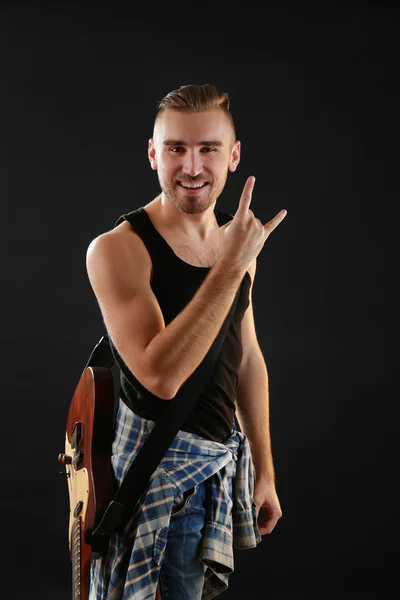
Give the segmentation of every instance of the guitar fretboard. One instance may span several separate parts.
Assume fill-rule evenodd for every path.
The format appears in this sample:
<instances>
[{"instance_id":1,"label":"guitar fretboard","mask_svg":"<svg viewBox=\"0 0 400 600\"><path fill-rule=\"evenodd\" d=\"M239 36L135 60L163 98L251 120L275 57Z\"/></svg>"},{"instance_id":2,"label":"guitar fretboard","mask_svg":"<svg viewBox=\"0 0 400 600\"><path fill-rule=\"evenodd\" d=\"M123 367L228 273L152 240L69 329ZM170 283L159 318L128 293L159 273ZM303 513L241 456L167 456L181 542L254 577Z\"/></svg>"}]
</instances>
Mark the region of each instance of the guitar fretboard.
<instances>
[{"instance_id":1,"label":"guitar fretboard","mask_svg":"<svg viewBox=\"0 0 400 600\"><path fill-rule=\"evenodd\" d=\"M73 600L81 600L81 519L79 516L74 522L72 527L71 544L72 579Z\"/></svg>"}]
</instances>

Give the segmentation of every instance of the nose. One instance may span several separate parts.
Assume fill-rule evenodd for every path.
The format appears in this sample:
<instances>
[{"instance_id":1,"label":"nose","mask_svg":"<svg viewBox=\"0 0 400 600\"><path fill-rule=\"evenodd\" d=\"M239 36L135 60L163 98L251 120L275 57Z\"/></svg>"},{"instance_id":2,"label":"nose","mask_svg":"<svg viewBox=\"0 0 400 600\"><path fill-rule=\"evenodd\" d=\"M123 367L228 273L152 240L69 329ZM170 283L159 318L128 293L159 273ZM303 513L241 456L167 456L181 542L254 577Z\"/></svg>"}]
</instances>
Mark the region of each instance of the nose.
<instances>
[{"instance_id":1,"label":"nose","mask_svg":"<svg viewBox=\"0 0 400 600\"><path fill-rule=\"evenodd\" d=\"M201 157L199 152L194 149L188 149L185 154L182 167L184 173L194 177L198 176L202 171L202 162Z\"/></svg>"}]
</instances>

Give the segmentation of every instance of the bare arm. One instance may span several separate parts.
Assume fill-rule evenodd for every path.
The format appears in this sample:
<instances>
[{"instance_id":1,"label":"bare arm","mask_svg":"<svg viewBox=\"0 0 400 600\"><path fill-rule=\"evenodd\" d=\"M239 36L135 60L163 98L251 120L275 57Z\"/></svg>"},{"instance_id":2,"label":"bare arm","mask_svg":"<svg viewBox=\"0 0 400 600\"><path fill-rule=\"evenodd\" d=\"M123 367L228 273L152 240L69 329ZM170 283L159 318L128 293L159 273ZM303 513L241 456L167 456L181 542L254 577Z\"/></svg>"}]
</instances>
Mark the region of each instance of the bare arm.
<instances>
[{"instance_id":1,"label":"bare arm","mask_svg":"<svg viewBox=\"0 0 400 600\"><path fill-rule=\"evenodd\" d=\"M249 272L252 279L252 284L249 294L250 303L246 311L241 324L241 332L243 351L243 356L239 374L239 381L237 393L237 415L242 430L248 438L251 450L252 458L258 479L263 478L274 483L274 471L271 445L269 421L269 400L268 377L267 369L262 352L258 343L255 327L252 300L252 293L256 269L256 258L250 267Z\"/></svg>"},{"instance_id":2,"label":"bare arm","mask_svg":"<svg viewBox=\"0 0 400 600\"><path fill-rule=\"evenodd\" d=\"M128 244L121 241L122 232L109 232L100 236L90 243L87 253L87 269L90 282L99 304L107 330L118 351L130 370L147 389L159 397L168 400L174 397L180 387L202 361L217 335L228 313L236 292L244 275L242 270L222 262L214 265L188 305L166 326L158 303L150 287L150 275L151 265L141 242L131 240ZM128 232L132 238L137 237Z\"/></svg>"},{"instance_id":3,"label":"bare arm","mask_svg":"<svg viewBox=\"0 0 400 600\"><path fill-rule=\"evenodd\" d=\"M141 240L130 231L114 230L103 234L90 243L87 253L87 269L90 282L99 304L107 330L120 355L137 379L150 391L157 396L166 400L172 399L182 385L202 361L217 335L228 313L237 290L254 255L258 254L267 238L284 217L287 211L282 211L264 226L255 218L249 207L254 180L248 178L236 213L232 221L220 228L220 247L217 261L187 306L166 327L160 307L150 285L151 261Z\"/></svg>"},{"instance_id":4,"label":"bare arm","mask_svg":"<svg viewBox=\"0 0 400 600\"><path fill-rule=\"evenodd\" d=\"M243 357L239 373L239 383L237 393L237 416L242 430L248 439L256 475L254 494L257 509L258 527L261 535L271 533L282 515L282 511L276 489L274 468L271 445L269 414L269 402L268 373L262 352L257 340L252 304L252 288L250 293L250 303L242 320L241 329L243 349ZM254 260L249 270L252 280L253 289L256 267L256 260Z\"/></svg>"}]
</instances>

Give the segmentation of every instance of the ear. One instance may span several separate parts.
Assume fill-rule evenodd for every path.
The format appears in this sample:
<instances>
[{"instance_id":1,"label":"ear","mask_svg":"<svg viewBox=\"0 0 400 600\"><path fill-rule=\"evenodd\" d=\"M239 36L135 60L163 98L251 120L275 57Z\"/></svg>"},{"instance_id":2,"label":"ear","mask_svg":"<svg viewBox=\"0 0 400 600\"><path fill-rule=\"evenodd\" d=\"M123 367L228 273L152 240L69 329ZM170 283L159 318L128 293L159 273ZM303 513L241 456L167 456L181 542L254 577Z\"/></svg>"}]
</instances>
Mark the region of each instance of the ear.
<instances>
[{"instance_id":1,"label":"ear","mask_svg":"<svg viewBox=\"0 0 400 600\"><path fill-rule=\"evenodd\" d=\"M229 171L234 172L236 169L240 161L241 144L240 141L235 141L235 142L232 148L228 166Z\"/></svg>"},{"instance_id":2,"label":"ear","mask_svg":"<svg viewBox=\"0 0 400 600\"><path fill-rule=\"evenodd\" d=\"M151 138L148 143L148 156L150 163L151 167L153 170L157 170L156 151L155 147L154 140L155 139Z\"/></svg>"}]
</instances>

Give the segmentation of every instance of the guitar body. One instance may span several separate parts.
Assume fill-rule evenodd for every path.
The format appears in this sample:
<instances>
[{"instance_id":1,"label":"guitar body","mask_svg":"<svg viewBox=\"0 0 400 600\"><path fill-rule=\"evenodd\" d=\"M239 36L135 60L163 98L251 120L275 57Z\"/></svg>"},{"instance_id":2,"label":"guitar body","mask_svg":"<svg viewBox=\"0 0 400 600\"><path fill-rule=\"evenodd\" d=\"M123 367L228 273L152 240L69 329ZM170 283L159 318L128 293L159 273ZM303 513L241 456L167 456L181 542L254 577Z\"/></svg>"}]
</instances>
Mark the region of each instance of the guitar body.
<instances>
[{"instance_id":1,"label":"guitar body","mask_svg":"<svg viewBox=\"0 0 400 600\"><path fill-rule=\"evenodd\" d=\"M106 508L116 494L117 486L111 464L111 451L114 421L114 392L112 371L107 367L91 367L84 369L74 393L69 410L66 430L65 453L59 455L58 460L65 465L70 503L70 512L68 536L72 570L72 600L88 600L90 562L93 552L96 553L96 548L86 542L88 537L99 521ZM99 553L105 549L98 548Z\"/></svg>"}]
</instances>

